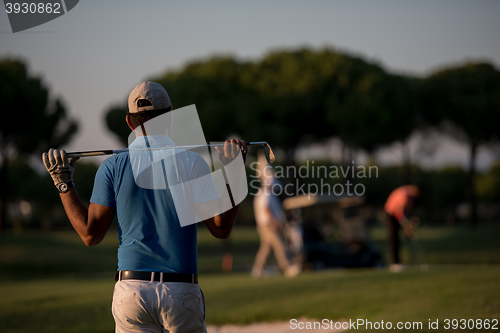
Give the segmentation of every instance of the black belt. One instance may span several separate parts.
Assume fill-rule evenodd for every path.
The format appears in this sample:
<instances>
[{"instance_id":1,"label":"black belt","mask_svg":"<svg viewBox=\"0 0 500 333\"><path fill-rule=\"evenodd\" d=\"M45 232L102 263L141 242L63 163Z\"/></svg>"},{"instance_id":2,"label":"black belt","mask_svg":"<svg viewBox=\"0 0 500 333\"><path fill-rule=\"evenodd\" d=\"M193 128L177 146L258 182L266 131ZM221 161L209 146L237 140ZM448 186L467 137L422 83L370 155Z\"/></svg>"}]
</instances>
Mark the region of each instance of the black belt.
<instances>
[{"instance_id":1,"label":"black belt","mask_svg":"<svg viewBox=\"0 0 500 333\"><path fill-rule=\"evenodd\" d=\"M198 284L198 278L197 274L173 273L156 272L138 271L118 271L115 277L115 281L130 280L138 280L160 282L180 282L187 283Z\"/></svg>"}]
</instances>

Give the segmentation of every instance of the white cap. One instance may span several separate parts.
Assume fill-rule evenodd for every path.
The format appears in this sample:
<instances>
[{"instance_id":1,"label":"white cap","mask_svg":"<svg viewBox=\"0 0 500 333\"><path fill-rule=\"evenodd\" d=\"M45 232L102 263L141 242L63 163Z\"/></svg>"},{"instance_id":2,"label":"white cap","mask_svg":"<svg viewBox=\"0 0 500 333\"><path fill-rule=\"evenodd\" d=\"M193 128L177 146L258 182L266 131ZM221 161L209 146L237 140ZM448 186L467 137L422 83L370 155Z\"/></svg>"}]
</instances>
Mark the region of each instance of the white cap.
<instances>
[{"instance_id":1,"label":"white cap","mask_svg":"<svg viewBox=\"0 0 500 333\"><path fill-rule=\"evenodd\" d=\"M143 82L135 87L132 91L129 96L128 102L129 112L131 113L135 113L143 111L165 109L171 106L171 102L169 96L167 92L162 85L154 82ZM153 104L150 106L137 107L137 101L141 99L145 99L149 100Z\"/></svg>"}]
</instances>

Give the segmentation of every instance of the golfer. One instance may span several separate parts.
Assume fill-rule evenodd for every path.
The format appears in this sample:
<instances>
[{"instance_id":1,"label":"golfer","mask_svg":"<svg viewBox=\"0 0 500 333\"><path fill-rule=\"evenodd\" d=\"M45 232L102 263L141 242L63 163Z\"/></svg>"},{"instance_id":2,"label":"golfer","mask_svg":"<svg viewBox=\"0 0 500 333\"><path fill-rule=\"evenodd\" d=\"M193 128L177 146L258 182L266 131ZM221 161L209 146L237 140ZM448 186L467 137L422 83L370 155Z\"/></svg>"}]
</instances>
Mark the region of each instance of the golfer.
<instances>
[{"instance_id":1,"label":"golfer","mask_svg":"<svg viewBox=\"0 0 500 333\"><path fill-rule=\"evenodd\" d=\"M117 219L119 233L118 270L113 298L112 311L116 325L116 332L206 332L205 321L205 306L203 294L198 284L197 269L197 232L195 212L200 216L213 216L203 221L215 237L223 239L229 237L238 211L238 205L222 213L211 213L220 211L221 199L211 177L204 177L212 172L204 159L194 152L182 151L175 154L175 158L161 161L167 185L174 173L180 171L190 177L189 186L184 186L184 197L191 198L192 206L188 211L194 220L190 224L181 228L174 201L174 191L165 186L152 189L137 185L140 175L134 174L130 153L116 154L104 161L97 171L92 195L88 209L82 204L72 180L76 159L68 160L65 150L51 150L41 156L60 194L63 206L72 225L87 246L97 245L102 241L115 215ZM174 144L168 136L171 123L166 125L165 135L149 135L144 130L146 121L171 111L172 107L169 96L162 86L153 82L143 82L133 89L128 100L129 112L126 116L126 121L137 137L131 147L156 148ZM247 147L245 141L233 140L225 142L224 147L217 147L219 158L228 170L240 151L245 162Z\"/></svg>"},{"instance_id":2,"label":"golfer","mask_svg":"<svg viewBox=\"0 0 500 333\"><path fill-rule=\"evenodd\" d=\"M413 230L409 223L408 215L412 208L416 199L420 196L420 192L419 188L413 185L406 185L397 188L390 194L385 204L384 208L387 214L387 222L386 220L390 245L392 265L388 268L394 272L398 272L402 270L399 254L400 243L399 236L399 230L401 226L409 239L413 236Z\"/></svg>"},{"instance_id":3,"label":"golfer","mask_svg":"<svg viewBox=\"0 0 500 333\"><path fill-rule=\"evenodd\" d=\"M286 219L281 202L273 190L273 186L277 181L274 176L263 155L259 155L259 169L261 186L257 194L254 199L254 212L258 231L260 238L260 246L256 255L250 276L257 278L265 277L264 267L271 250L273 251L277 264L285 276L290 278L299 274L302 268L297 264L292 264L287 258L285 246L282 239L282 232Z\"/></svg>"}]
</instances>

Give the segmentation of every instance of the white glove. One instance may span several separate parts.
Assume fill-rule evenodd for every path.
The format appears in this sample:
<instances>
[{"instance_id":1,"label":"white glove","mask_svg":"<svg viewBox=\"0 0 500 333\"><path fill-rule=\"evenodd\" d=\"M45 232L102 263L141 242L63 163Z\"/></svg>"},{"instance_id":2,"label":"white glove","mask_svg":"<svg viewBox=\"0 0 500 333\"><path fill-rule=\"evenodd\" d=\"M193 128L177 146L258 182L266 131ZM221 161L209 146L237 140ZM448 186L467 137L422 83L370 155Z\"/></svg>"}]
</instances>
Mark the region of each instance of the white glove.
<instances>
[{"instance_id":1,"label":"white glove","mask_svg":"<svg viewBox=\"0 0 500 333\"><path fill-rule=\"evenodd\" d=\"M72 177L74 172L76 161L80 158L72 158L68 162L68 157L65 150L51 149L47 152L42 154L42 159L45 166L47 170L51 176L56 186L61 183L66 183L74 180Z\"/></svg>"}]
</instances>

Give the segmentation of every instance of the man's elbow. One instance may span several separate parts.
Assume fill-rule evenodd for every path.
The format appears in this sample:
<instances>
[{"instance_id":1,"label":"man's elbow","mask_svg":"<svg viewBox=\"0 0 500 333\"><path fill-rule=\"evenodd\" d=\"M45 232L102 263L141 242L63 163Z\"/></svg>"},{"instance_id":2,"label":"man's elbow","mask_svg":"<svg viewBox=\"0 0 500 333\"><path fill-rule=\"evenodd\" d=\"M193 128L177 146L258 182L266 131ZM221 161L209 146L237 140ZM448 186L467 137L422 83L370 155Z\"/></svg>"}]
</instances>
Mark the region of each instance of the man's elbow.
<instances>
[{"instance_id":1,"label":"man's elbow","mask_svg":"<svg viewBox=\"0 0 500 333\"><path fill-rule=\"evenodd\" d=\"M89 235L89 236L82 238L82 239L84 243L87 247L91 247L100 244L102 240L102 238L100 238L100 239L94 236Z\"/></svg>"},{"instance_id":2,"label":"man's elbow","mask_svg":"<svg viewBox=\"0 0 500 333\"><path fill-rule=\"evenodd\" d=\"M219 238L220 239L228 239L230 237L231 231L226 231L228 232L223 232Z\"/></svg>"},{"instance_id":3,"label":"man's elbow","mask_svg":"<svg viewBox=\"0 0 500 333\"><path fill-rule=\"evenodd\" d=\"M214 234L215 237L219 239L225 239L229 238L230 234L231 234L232 228L226 228L222 229L222 228L218 230L217 233Z\"/></svg>"}]
</instances>

